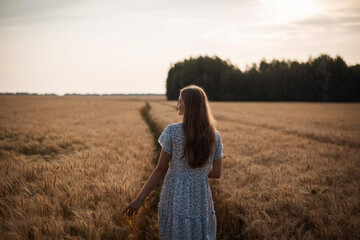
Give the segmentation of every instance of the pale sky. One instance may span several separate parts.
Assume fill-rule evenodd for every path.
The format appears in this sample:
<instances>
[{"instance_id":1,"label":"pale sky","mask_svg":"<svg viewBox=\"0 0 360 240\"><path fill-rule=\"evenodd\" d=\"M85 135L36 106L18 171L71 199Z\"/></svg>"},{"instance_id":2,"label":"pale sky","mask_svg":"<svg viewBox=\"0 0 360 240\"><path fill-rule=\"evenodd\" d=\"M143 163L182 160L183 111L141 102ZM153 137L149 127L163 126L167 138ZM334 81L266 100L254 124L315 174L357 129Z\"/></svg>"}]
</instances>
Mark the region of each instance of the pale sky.
<instances>
[{"instance_id":1,"label":"pale sky","mask_svg":"<svg viewBox=\"0 0 360 240\"><path fill-rule=\"evenodd\" d=\"M333 57L339 55L350 65L360 63L360 0L189 0L20 0L0 0L0 92L75 93L165 93L165 83L168 71L172 64L192 57L217 55L224 60L228 59L243 71L254 62L258 63L264 58L269 61L274 58L307 61L310 55L315 58L322 53L328 54Z\"/></svg>"}]
</instances>

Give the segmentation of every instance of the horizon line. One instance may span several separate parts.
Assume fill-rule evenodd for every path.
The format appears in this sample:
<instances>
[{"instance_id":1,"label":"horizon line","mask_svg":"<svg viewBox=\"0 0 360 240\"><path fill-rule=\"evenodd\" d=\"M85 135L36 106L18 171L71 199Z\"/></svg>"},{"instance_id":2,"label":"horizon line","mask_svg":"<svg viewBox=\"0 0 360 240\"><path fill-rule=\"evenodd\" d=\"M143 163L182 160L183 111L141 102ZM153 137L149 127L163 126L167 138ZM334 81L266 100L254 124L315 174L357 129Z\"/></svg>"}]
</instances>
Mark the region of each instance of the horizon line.
<instances>
[{"instance_id":1,"label":"horizon line","mask_svg":"<svg viewBox=\"0 0 360 240\"><path fill-rule=\"evenodd\" d=\"M0 92L0 95L18 95L37 96L166 96L166 94L164 93L102 93L104 94L96 93L66 93L62 94L52 93L39 93L21 92Z\"/></svg>"}]
</instances>

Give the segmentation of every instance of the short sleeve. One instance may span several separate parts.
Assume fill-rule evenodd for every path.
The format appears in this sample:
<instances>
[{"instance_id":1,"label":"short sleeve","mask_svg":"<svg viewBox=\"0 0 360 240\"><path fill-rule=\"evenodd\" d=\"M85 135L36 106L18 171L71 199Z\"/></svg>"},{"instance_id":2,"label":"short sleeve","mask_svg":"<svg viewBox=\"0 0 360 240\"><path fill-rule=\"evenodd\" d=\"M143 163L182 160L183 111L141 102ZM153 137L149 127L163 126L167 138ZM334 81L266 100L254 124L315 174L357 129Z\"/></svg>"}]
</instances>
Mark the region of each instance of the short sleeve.
<instances>
[{"instance_id":1,"label":"short sleeve","mask_svg":"<svg viewBox=\"0 0 360 240\"><path fill-rule=\"evenodd\" d=\"M223 154L223 146L221 138L219 133L217 131L216 134L216 143L214 156L214 160L217 160L221 158Z\"/></svg>"},{"instance_id":2,"label":"short sleeve","mask_svg":"<svg viewBox=\"0 0 360 240\"><path fill-rule=\"evenodd\" d=\"M163 149L163 150L169 154L172 154L172 144L171 129L169 124L163 131L160 136L158 140L159 143Z\"/></svg>"}]
</instances>

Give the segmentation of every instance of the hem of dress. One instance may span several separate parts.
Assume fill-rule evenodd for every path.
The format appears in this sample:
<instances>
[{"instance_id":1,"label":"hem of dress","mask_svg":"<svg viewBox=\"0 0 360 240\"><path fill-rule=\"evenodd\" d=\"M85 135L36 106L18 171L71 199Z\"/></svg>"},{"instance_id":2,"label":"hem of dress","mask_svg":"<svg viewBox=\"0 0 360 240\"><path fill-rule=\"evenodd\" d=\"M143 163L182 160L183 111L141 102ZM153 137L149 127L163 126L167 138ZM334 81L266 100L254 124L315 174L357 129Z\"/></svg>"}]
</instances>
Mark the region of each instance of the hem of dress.
<instances>
[{"instance_id":1,"label":"hem of dress","mask_svg":"<svg viewBox=\"0 0 360 240\"><path fill-rule=\"evenodd\" d=\"M178 217L189 219L209 219L213 218L214 215L216 218L216 212L214 211L215 212L211 212L210 215L206 216L207 217L197 216L186 216L181 214L175 213L171 214L173 215L180 216ZM160 215L159 212L158 215Z\"/></svg>"}]
</instances>

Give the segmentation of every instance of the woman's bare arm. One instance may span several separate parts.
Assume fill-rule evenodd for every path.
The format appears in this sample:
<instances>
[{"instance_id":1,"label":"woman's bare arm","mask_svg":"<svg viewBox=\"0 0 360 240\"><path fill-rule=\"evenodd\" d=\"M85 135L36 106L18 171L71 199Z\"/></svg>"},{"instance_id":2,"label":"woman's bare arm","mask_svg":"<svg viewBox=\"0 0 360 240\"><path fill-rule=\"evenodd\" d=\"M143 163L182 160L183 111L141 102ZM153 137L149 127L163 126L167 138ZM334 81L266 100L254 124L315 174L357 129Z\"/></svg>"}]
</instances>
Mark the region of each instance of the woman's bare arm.
<instances>
[{"instance_id":1,"label":"woman's bare arm","mask_svg":"<svg viewBox=\"0 0 360 240\"><path fill-rule=\"evenodd\" d=\"M208 178L219 178L221 177L222 167L222 158L219 159L215 160L214 160L211 168L209 172Z\"/></svg>"},{"instance_id":2,"label":"woman's bare arm","mask_svg":"<svg viewBox=\"0 0 360 240\"><path fill-rule=\"evenodd\" d=\"M166 172L168 168L168 164L171 158L171 155L166 152L163 149L160 154L159 160L157 165L150 176L140 192L137 198L135 199L124 209L123 214L126 213L129 215L135 214L136 215L138 210L147 196L159 182Z\"/></svg>"}]
</instances>

